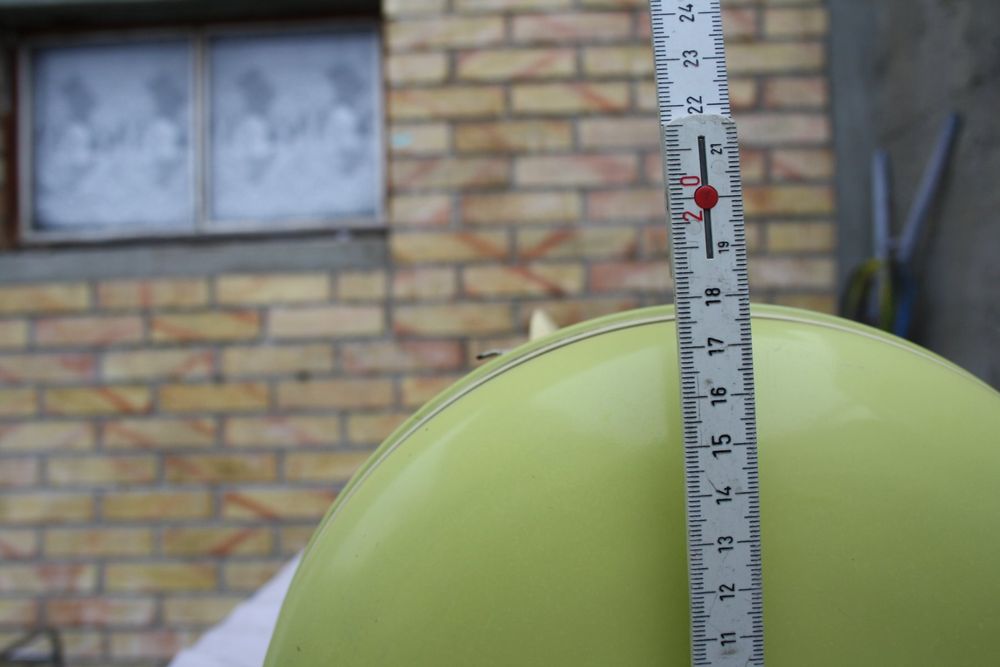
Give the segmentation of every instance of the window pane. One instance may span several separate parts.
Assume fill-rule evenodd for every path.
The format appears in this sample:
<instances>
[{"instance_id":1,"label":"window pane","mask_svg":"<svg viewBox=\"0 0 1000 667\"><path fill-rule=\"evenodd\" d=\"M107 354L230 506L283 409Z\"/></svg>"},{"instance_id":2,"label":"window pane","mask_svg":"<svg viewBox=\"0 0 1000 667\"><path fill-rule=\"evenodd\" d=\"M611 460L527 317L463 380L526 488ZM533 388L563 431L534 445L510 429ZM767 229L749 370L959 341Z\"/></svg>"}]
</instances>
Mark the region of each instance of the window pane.
<instances>
[{"instance_id":1,"label":"window pane","mask_svg":"<svg viewBox=\"0 0 1000 667\"><path fill-rule=\"evenodd\" d=\"M135 44L41 48L34 51L32 77L33 227L45 231L76 231L113 229L119 234L133 227L178 230L193 228L194 195L192 169L191 46L185 42L147 42Z\"/></svg>"},{"instance_id":2,"label":"window pane","mask_svg":"<svg viewBox=\"0 0 1000 667\"><path fill-rule=\"evenodd\" d=\"M215 221L315 221L343 218L373 218L378 208L379 190L378 132L376 114L377 51L374 30L320 34L286 34L279 36L228 37L213 39L209 46L211 119L210 154L210 217Z\"/></svg>"}]
</instances>

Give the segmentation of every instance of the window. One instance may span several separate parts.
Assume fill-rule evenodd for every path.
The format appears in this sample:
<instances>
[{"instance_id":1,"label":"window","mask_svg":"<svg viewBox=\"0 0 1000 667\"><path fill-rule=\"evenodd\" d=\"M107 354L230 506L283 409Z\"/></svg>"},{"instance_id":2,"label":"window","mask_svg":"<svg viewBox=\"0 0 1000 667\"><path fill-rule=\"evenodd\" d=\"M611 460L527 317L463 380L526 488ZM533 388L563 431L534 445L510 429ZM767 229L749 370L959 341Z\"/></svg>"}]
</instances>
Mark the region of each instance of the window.
<instances>
[{"instance_id":1,"label":"window","mask_svg":"<svg viewBox=\"0 0 1000 667\"><path fill-rule=\"evenodd\" d=\"M182 36L149 35L129 38L38 42L21 50L20 103L21 236L28 241L75 240L287 231L309 228L352 228L381 224L383 192L379 46L374 25L356 24L346 28L261 32L211 32Z\"/></svg>"}]
</instances>

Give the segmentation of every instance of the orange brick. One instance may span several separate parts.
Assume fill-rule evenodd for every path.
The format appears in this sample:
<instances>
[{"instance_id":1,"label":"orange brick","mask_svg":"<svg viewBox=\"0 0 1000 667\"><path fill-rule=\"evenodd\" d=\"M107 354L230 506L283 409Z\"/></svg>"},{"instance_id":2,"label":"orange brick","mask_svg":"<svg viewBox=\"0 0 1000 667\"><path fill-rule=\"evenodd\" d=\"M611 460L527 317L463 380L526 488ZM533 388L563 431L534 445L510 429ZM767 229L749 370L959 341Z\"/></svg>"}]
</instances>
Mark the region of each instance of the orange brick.
<instances>
[{"instance_id":1,"label":"orange brick","mask_svg":"<svg viewBox=\"0 0 1000 667\"><path fill-rule=\"evenodd\" d=\"M108 563L105 568L105 589L114 592L148 592L214 590L217 582L215 565L210 563Z\"/></svg>"},{"instance_id":2,"label":"orange brick","mask_svg":"<svg viewBox=\"0 0 1000 667\"><path fill-rule=\"evenodd\" d=\"M152 456L123 456L97 458L63 457L51 456L47 463L47 478L52 485L91 486L125 485L152 482L156 476L156 462Z\"/></svg>"},{"instance_id":3,"label":"orange brick","mask_svg":"<svg viewBox=\"0 0 1000 667\"><path fill-rule=\"evenodd\" d=\"M0 601L0 626L19 626L26 627L35 626L38 622L39 602L34 600L20 599L5 599Z\"/></svg>"},{"instance_id":4,"label":"orange brick","mask_svg":"<svg viewBox=\"0 0 1000 667\"><path fill-rule=\"evenodd\" d=\"M36 414L38 405L37 400L37 392L32 389L0 389L0 416L28 416Z\"/></svg>"},{"instance_id":5,"label":"orange brick","mask_svg":"<svg viewBox=\"0 0 1000 667\"><path fill-rule=\"evenodd\" d=\"M40 541L38 532L34 529L18 528L14 529L6 528L0 528L0 558L5 561L37 559L40 552Z\"/></svg>"},{"instance_id":6,"label":"orange brick","mask_svg":"<svg viewBox=\"0 0 1000 667\"><path fill-rule=\"evenodd\" d=\"M505 109L504 89L496 86L449 86L447 87L395 89L389 91L387 104L388 116L391 120L425 120L485 117L494 117L503 113Z\"/></svg>"},{"instance_id":7,"label":"orange brick","mask_svg":"<svg viewBox=\"0 0 1000 667\"><path fill-rule=\"evenodd\" d=\"M459 380L460 376L451 376L411 377L404 378L401 383L402 403L408 407L418 407L430 400Z\"/></svg>"},{"instance_id":8,"label":"orange brick","mask_svg":"<svg viewBox=\"0 0 1000 667\"><path fill-rule=\"evenodd\" d=\"M445 123L421 123L417 124L396 124L392 127L388 146L394 155L417 155L438 154L448 152L450 145L451 130L449 125Z\"/></svg>"},{"instance_id":9,"label":"orange brick","mask_svg":"<svg viewBox=\"0 0 1000 667\"><path fill-rule=\"evenodd\" d=\"M401 341L397 342L377 342L349 343L342 345L341 351L344 367L350 374L382 373L406 371L431 370L446 370L460 368L464 361L464 351L461 344L455 341Z\"/></svg>"},{"instance_id":10,"label":"orange brick","mask_svg":"<svg viewBox=\"0 0 1000 667\"><path fill-rule=\"evenodd\" d=\"M39 458L23 458L3 458L0 467L0 489L26 488L38 486L41 480L41 470Z\"/></svg>"},{"instance_id":11,"label":"orange brick","mask_svg":"<svg viewBox=\"0 0 1000 667\"><path fill-rule=\"evenodd\" d=\"M512 24L513 36L516 41L559 43L613 41L628 37L632 28L632 17L626 12L574 12L570 13L530 14L514 16Z\"/></svg>"},{"instance_id":12,"label":"orange brick","mask_svg":"<svg viewBox=\"0 0 1000 667\"><path fill-rule=\"evenodd\" d=\"M284 564L284 560L270 560L255 562L232 562L224 564L224 571L223 575L226 587L231 590L254 591L262 586L272 579L277 572Z\"/></svg>"},{"instance_id":13,"label":"orange brick","mask_svg":"<svg viewBox=\"0 0 1000 667\"><path fill-rule=\"evenodd\" d=\"M579 128L581 145L586 148L643 148L658 149L660 137L659 125L655 117L643 117L639 118L600 118L580 119Z\"/></svg>"},{"instance_id":14,"label":"orange brick","mask_svg":"<svg viewBox=\"0 0 1000 667\"><path fill-rule=\"evenodd\" d=\"M227 419L225 425L225 441L227 446L236 447L271 447L292 448L336 444L340 439L340 418L335 416L283 416L261 417L235 417Z\"/></svg>"},{"instance_id":15,"label":"orange brick","mask_svg":"<svg viewBox=\"0 0 1000 667\"><path fill-rule=\"evenodd\" d=\"M151 392L147 387L135 385L109 385L96 387L76 388L53 388L45 391L45 407L50 414L66 415L133 414L148 413L152 406Z\"/></svg>"},{"instance_id":16,"label":"orange brick","mask_svg":"<svg viewBox=\"0 0 1000 667\"><path fill-rule=\"evenodd\" d=\"M661 294L668 292L672 289L673 285L670 273L670 265L664 260L647 262L610 262L591 265L590 274L590 284L593 291L598 292L612 292L623 291L646 292Z\"/></svg>"},{"instance_id":17,"label":"orange brick","mask_svg":"<svg viewBox=\"0 0 1000 667\"><path fill-rule=\"evenodd\" d=\"M209 447L215 442L216 428L212 419L173 419L157 418L155 419L127 419L106 421L103 425L103 440L105 447L119 449L151 449L185 447Z\"/></svg>"},{"instance_id":18,"label":"orange brick","mask_svg":"<svg viewBox=\"0 0 1000 667\"><path fill-rule=\"evenodd\" d=\"M393 259L400 264L439 262L456 262L503 258L507 253L507 239L503 232L422 232L418 233L394 233L389 241Z\"/></svg>"},{"instance_id":19,"label":"orange brick","mask_svg":"<svg viewBox=\"0 0 1000 667\"><path fill-rule=\"evenodd\" d=\"M350 441L355 444L376 444L382 442L401 424L409 417L409 412L392 412L380 414L352 414L348 420L348 432Z\"/></svg>"},{"instance_id":20,"label":"orange brick","mask_svg":"<svg viewBox=\"0 0 1000 667\"><path fill-rule=\"evenodd\" d=\"M399 306L394 311L394 330L401 335L423 335L436 336L502 333L510 330L513 324L509 307L502 304L451 304L453 305Z\"/></svg>"},{"instance_id":21,"label":"orange brick","mask_svg":"<svg viewBox=\"0 0 1000 667\"><path fill-rule=\"evenodd\" d=\"M827 11L823 8L818 7L814 8L777 8L764 10L764 32L767 37L815 37L824 35L828 30L828 22Z\"/></svg>"},{"instance_id":22,"label":"orange brick","mask_svg":"<svg viewBox=\"0 0 1000 667\"><path fill-rule=\"evenodd\" d=\"M43 319L36 322L35 339L39 346L103 346L141 341L143 336L143 322L139 316L108 316L106 317L70 317Z\"/></svg>"},{"instance_id":23,"label":"orange brick","mask_svg":"<svg viewBox=\"0 0 1000 667\"><path fill-rule=\"evenodd\" d=\"M579 265L561 265L524 264L512 266L490 266L468 267L463 272L463 283L466 294L473 296L534 296L545 295L558 296L582 292L584 285L584 274L583 267Z\"/></svg>"},{"instance_id":24,"label":"orange brick","mask_svg":"<svg viewBox=\"0 0 1000 667\"><path fill-rule=\"evenodd\" d=\"M50 528L45 532L44 547L46 555L52 557L68 557L72 558L106 556L139 556L152 554L153 540L152 530L148 528L112 528L62 529Z\"/></svg>"},{"instance_id":25,"label":"orange brick","mask_svg":"<svg viewBox=\"0 0 1000 667\"><path fill-rule=\"evenodd\" d=\"M333 370L333 356L331 346L322 344L301 346L279 346L271 345L256 347L240 347L228 348L223 351L222 363L224 375L234 377L279 374L306 373L320 373Z\"/></svg>"},{"instance_id":26,"label":"orange brick","mask_svg":"<svg viewBox=\"0 0 1000 667\"><path fill-rule=\"evenodd\" d=\"M456 60L456 69L458 77L462 79L481 81L504 81L530 79L545 79L566 77L574 74L576 69L575 51L571 49L500 49L496 50L481 49L458 53Z\"/></svg>"},{"instance_id":27,"label":"orange brick","mask_svg":"<svg viewBox=\"0 0 1000 667\"><path fill-rule=\"evenodd\" d=\"M208 517L212 511L212 499L209 493L201 491L196 492L166 491L129 491L125 492L109 492L105 494L102 503L103 515L105 519L126 521L131 520L147 521L151 520L196 519Z\"/></svg>"},{"instance_id":28,"label":"orange brick","mask_svg":"<svg viewBox=\"0 0 1000 667\"><path fill-rule=\"evenodd\" d=\"M160 279L158 280L127 280L102 282L97 286L98 302L101 307L111 309L184 308L205 305L208 301L208 290L206 281L199 279Z\"/></svg>"},{"instance_id":29,"label":"orange brick","mask_svg":"<svg viewBox=\"0 0 1000 667\"><path fill-rule=\"evenodd\" d=\"M418 267L420 268L398 269L393 274L392 290L394 298L398 300L422 300L445 299L453 297L457 290L457 273L455 269L447 267Z\"/></svg>"},{"instance_id":30,"label":"orange brick","mask_svg":"<svg viewBox=\"0 0 1000 667\"><path fill-rule=\"evenodd\" d=\"M0 382L4 384L66 382L83 382L94 378L96 365L93 356L88 354L25 354L0 357Z\"/></svg>"},{"instance_id":31,"label":"orange brick","mask_svg":"<svg viewBox=\"0 0 1000 667\"><path fill-rule=\"evenodd\" d=\"M381 333L384 328L384 313L381 307L373 306L323 306L307 308L284 308L272 310L270 316L270 331L272 336L279 338L310 338L334 336L352 336Z\"/></svg>"},{"instance_id":32,"label":"orange brick","mask_svg":"<svg viewBox=\"0 0 1000 667\"><path fill-rule=\"evenodd\" d=\"M635 155L625 154L579 154L574 156L533 156L520 158L516 164L515 179L519 185L540 186L607 186L613 184L626 184L636 180L638 173L638 163Z\"/></svg>"},{"instance_id":33,"label":"orange brick","mask_svg":"<svg viewBox=\"0 0 1000 667\"><path fill-rule=\"evenodd\" d=\"M652 220L666 221L666 201L663 187L653 188L603 191L588 193L587 203L588 219L599 221Z\"/></svg>"},{"instance_id":34,"label":"orange brick","mask_svg":"<svg viewBox=\"0 0 1000 667\"><path fill-rule=\"evenodd\" d=\"M164 529L162 537L163 553L168 556L204 556L265 555L272 552L274 541L272 531L268 528L212 526L214 527L169 527Z\"/></svg>"},{"instance_id":35,"label":"orange brick","mask_svg":"<svg viewBox=\"0 0 1000 667\"><path fill-rule=\"evenodd\" d=\"M622 83L573 82L568 83L518 84L511 87L512 111L521 114L551 114L564 115L590 112L611 113L621 112L627 109L630 103L629 85Z\"/></svg>"},{"instance_id":36,"label":"orange brick","mask_svg":"<svg viewBox=\"0 0 1000 667\"><path fill-rule=\"evenodd\" d=\"M647 43L639 45L590 47L583 49L583 59L584 71L586 75L595 77L616 76L630 77L651 75L653 71L653 52Z\"/></svg>"},{"instance_id":37,"label":"orange brick","mask_svg":"<svg viewBox=\"0 0 1000 667\"><path fill-rule=\"evenodd\" d=\"M107 353L104 358L102 368L104 378L113 381L146 380L159 378L174 379L199 379L209 377L214 371L214 353L210 350L184 349L182 350L144 350Z\"/></svg>"},{"instance_id":38,"label":"orange brick","mask_svg":"<svg viewBox=\"0 0 1000 667\"><path fill-rule=\"evenodd\" d=\"M771 152L771 177L776 181L824 180L832 178L834 171L834 156L832 151L828 149L776 149Z\"/></svg>"},{"instance_id":39,"label":"orange brick","mask_svg":"<svg viewBox=\"0 0 1000 667\"><path fill-rule=\"evenodd\" d=\"M759 42L743 44L731 44L727 46L727 60L730 75L765 74L804 72L818 72L825 66L825 57L822 43L815 42L791 43L787 42Z\"/></svg>"},{"instance_id":40,"label":"orange brick","mask_svg":"<svg viewBox=\"0 0 1000 667\"><path fill-rule=\"evenodd\" d=\"M46 600L46 616L50 623L60 626L78 627L131 626L143 626L151 624L155 618L156 602L151 598L131 598L86 597L82 598L60 598Z\"/></svg>"},{"instance_id":41,"label":"orange brick","mask_svg":"<svg viewBox=\"0 0 1000 667\"><path fill-rule=\"evenodd\" d=\"M283 408L371 408L391 405L393 398L393 384L387 380L366 380L350 379L342 380L289 381L280 383L278 387L278 405Z\"/></svg>"},{"instance_id":42,"label":"orange brick","mask_svg":"<svg viewBox=\"0 0 1000 667\"><path fill-rule=\"evenodd\" d=\"M741 137L750 146L771 145L790 142L814 144L827 142L830 137L830 127L829 118L823 114L794 113L766 114L745 114L739 118Z\"/></svg>"},{"instance_id":43,"label":"orange brick","mask_svg":"<svg viewBox=\"0 0 1000 667\"><path fill-rule=\"evenodd\" d=\"M350 271L339 274L337 278L337 298L344 301L382 301L387 294L386 272L382 271Z\"/></svg>"},{"instance_id":44,"label":"orange brick","mask_svg":"<svg viewBox=\"0 0 1000 667\"><path fill-rule=\"evenodd\" d=\"M522 121L476 122L463 123L456 126L455 133L455 143L458 151L467 153L548 152L569 149L574 141L571 122L564 120L524 120Z\"/></svg>"},{"instance_id":45,"label":"orange brick","mask_svg":"<svg viewBox=\"0 0 1000 667\"><path fill-rule=\"evenodd\" d=\"M7 524L24 524L28 523L51 524L85 521L91 519L94 513L93 500L91 494L46 492L7 494L0 496L0 522Z\"/></svg>"},{"instance_id":46,"label":"orange brick","mask_svg":"<svg viewBox=\"0 0 1000 667\"><path fill-rule=\"evenodd\" d=\"M228 492L224 495L222 513L224 518L241 520L310 519L318 519L324 514L337 495L331 490L325 489L318 490L298 489L258 489L238 492Z\"/></svg>"},{"instance_id":47,"label":"orange brick","mask_svg":"<svg viewBox=\"0 0 1000 667\"><path fill-rule=\"evenodd\" d=\"M390 52L426 49L472 47L481 47L502 42L504 35L504 19L500 16L467 17L438 16L428 19L411 19L406 21L389 23L386 42Z\"/></svg>"},{"instance_id":48,"label":"orange brick","mask_svg":"<svg viewBox=\"0 0 1000 667\"><path fill-rule=\"evenodd\" d=\"M833 195L832 188L828 186L810 186L787 185L783 186L755 187L744 187L745 208L747 216L783 215L829 214L833 212Z\"/></svg>"},{"instance_id":49,"label":"orange brick","mask_svg":"<svg viewBox=\"0 0 1000 667\"><path fill-rule=\"evenodd\" d=\"M0 287L0 314L23 313L70 312L84 310L90 306L90 295L86 284L66 283L46 283Z\"/></svg>"},{"instance_id":50,"label":"orange brick","mask_svg":"<svg viewBox=\"0 0 1000 667\"><path fill-rule=\"evenodd\" d=\"M230 275L219 277L216 281L216 295L219 303L231 305L243 305L326 301L330 296L329 275L322 273L308 273L306 274L276 274Z\"/></svg>"},{"instance_id":51,"label":"orange brick","mask_svg":"<svg viewBox=\"0 0 1000 667\"><path fill-rule=\"evenodd\" d=\"M42 565L16 564L0 564L0 595L14 593L85 593L94 591L97 583L97 571L95 565L78 563L66 564L46 563Z\"/></svg>"},{"instance_id":52,"label":"orange brick","mask_svg":"<svg viewBox=\"0 0 1000 667\"><path fill-rule=\"evenodd\" d=\"M521 258L534 260L539 258L624 257L633 255L637 246L637 232L631 228L609 227L587 227L578 229L534 230L519 231L517 238L518 253Z\"/></svg>"},{"instance_id":53,"label":"orange brick","mask_svg":"<svg viewBox=\"0 0 1000 667\"><path fill-rule=\"evenodd\" d=\"M836 250L836 230L834 225L828 222L816 222L812 223L773 223L768 225L767 232L767 240L768 250L773 253L810 252L820 252L831 253Z\"/></svg>"},{"instance_id":54,"label":"orange brick","mask_svg":"<svg viewBox=\"0 0 1000 667\"><path fill-rule=\"evenodd\" d=\"M758 257L750 266L751 289L784 288L807 289L829 289L834 286L836 279L836 269L832 259Z\"/></svg>"},{"instance_id":55,"label":"orange brick","mask_svg":"<svg viewBox=\"0 0 1000 667\"><path fill-rule=\"evenodd\" d=\"M194 597L166 597L162 604L164 620L167 626L204 626L213 625L223 620L245 597L241 595L198 595Z\"/></svg>"},{"instance_id":56,"label":"orange brick","mask_svg":"<svg viewBox=\"0 0 1000 667\"><path fill-rule=\"evenodd\" d=\"M196 482L219 483L254 482L271 481L275 479L277 470L274 456L270 454L257 454L242 453L238 454L214 454L172 455L164 458L165 477L167 482L183 484Z\"/></svg>"},{"instance_id":57,"label":"orange brick","mask_svg":"<svg viewBox=\"0 0 1000 667\"><path fill-rule=\"evenodd\" d=\"M0 348L20 348L25 346L27 342L27 323L22 320L0 320Z\"/></svg>"},{"instance_id":58,"label":"orange brick","mask_svg":"<svg viewBox=\"0 0 1000 667\"><path fill-rule=\"evenodd\" d=\"M93 426L85 422L44 421L46 422L17 422L0 425L0 451L6 452L55 450L60 451L93 449L95 442Z\"/></svg>"},{"instance_id":59,"label":"orange brick","mask_svg":"<svg viewBox=\"0 0 1000 667\"><path fill-rule=\"evenodd\" d=\"M767 79L764 83L764 104L770 108L816 109L825 107L828 102L828 87L827 80L822 77L776 77Z\"/></svg>"},{"instance_id":60,"label":"orange brick","mask_svg":"<svg viewBox=\"0 0 1000 667\"><path fill-rule=\"evenodd\" d=\"M268 388L265 382L233 382L198 385L194 384L173 384L163 385L160 389L160 409L169 412L211 412L250 411L266 409L268 402Z\"/></svg>"},{"instance_id":61,"label":"orange brick","mask_svg":"<svg viewBox=\"0 0 1000 667\"><path fill-rule=\"evenodd\" d=\"M561 327L617 312L633 309L639 304L635 298L588 298L586 299L561 299L557 301L541 301L523 305L520 312L520 319L522 326L526 328L532 312L536 309L543 309Z\"/></svg>"},{"instance_id":62,"label":"orange brick","mask_svg":"<svg viewBox=\"0 0 1000 667\"><path fill-rule=\"evenodd\" d=\"M244 340L257 337L260 332L260 316L256 311L242 310L153 316L151 327L153 340L160 342L179 342Z\"/></svg>"},{"instance_id":63,"label":"orange brick","mask_svg":"<svg viewBox=\"0 0 1000 667\"><path fill-rule=\"evenodd\" d=\"M466 195L462 201L462 218L464 222L474 224L523 224L562 222L572 222L578 220L581 214L580 195L574 192L514 192L512 193Z\"/></svg>"},{"instance_id":64,"label":"orange brick","mask_svg":"<svg viewBox=\"0 0 1000 667\"><path fill-rule=\"evenodd\" d=\"M389 218L391 224L399 226L439 226L447 224L450 220L452 215L452 197L448 195L399 195L391 198L389 204Z\"/></svg>"},{"instance_id":65,"label":"orange brick","mask_svg":"<svg viewBox=\"0 0 1000 667\"><path fill-rule=\"evenodd\" d=\"M302 481L336 483L346 482L371 455L371 451L338 451L336 452L299 453L290 453L285 462L285 480L297 482Z\"/></svg>"},{"instance_id":66,"label":"orange brick","mask_svg":"<svg viewBox=\"0 0 1000 667\"><path fill-rule=\"evenodd\" d=\"M492 157L470 158L446 158L396 159L390 164L390 186L395 189L462 189L504 185L508 183L510 165L507 159Z\"/></svg>"},{"instance_id":67,"label":"orange brick","mask_svg":"<svg viewBox=\"0 0 1000 667\"><path fill-rule=\"evenodd\" d=\"M387 82L391 85L422 83L439 83L444 81L448 73L448 59L446 53L436 52L427 53L409 53L388 55L385 66Z\"/></svg>"}]
</instances>

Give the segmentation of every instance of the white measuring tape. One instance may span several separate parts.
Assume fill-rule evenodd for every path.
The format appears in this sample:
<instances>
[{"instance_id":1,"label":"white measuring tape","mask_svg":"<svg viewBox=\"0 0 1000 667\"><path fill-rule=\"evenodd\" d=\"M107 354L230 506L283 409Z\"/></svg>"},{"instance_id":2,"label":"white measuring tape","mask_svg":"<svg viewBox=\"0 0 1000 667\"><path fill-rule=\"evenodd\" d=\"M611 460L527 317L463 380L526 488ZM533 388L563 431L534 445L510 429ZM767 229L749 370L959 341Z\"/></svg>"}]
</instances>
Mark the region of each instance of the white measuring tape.
<instances>
[{"instance_id":1,"label":"white measuring tape","mask_svg":"<svg viewBox=\"0 0 1000 667\"><path fill-rule=\"evenodd\" d=\"M763 665L763 619L757 451L747 258L738 140L730 110L720 0L651 0L652 33L670 220L681 381L684 434L692 656L694 666Z\"/></svg>"}]
</instances>

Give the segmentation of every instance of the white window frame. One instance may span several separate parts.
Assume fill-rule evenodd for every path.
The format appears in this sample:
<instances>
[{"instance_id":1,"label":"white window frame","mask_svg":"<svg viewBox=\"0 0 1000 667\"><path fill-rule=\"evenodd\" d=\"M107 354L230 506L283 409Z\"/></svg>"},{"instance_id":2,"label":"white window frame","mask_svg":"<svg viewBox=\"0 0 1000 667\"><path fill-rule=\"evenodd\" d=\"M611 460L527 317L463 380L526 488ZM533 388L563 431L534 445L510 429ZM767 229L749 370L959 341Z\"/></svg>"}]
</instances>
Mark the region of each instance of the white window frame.
<instances>
[{"instance_id":1,"label":"white window frame","mask_svg":"<svg viewBox=\"0 0 1000 667\"><path fill-rule=\"evenodd\" d=\"M218 25L186 30L128 30L45 36L25 41L18 47L17 82L17 146L18 200L17 211L19 242L29 245L60 243L86 244L113 241L211 238L241 236L279 236L305 232L328 231L385 230L386 226L386 170L387 154L384 97L384 69L380 23L373 19L350 19L341 21L324 20L301 23ZM370 29L374 37L372 43L375 80L372 87L374 97L376 153L375 193L376 209L372 217L293 219L279 221L223 221L211 219L208 200L211 185L208 172L210 119L208 45L213 38L232 36L285 36L356 31L360 28ZM191 154L194 197L194 227L183 229L145 228L140 226L111 229L45 230L34 226L33 157L33 89L32 52L39 49L64 46L99 45L121 45L173 39L188 41L192 50L192 108L194 146Z\"/></svg>"}]
</instances>

